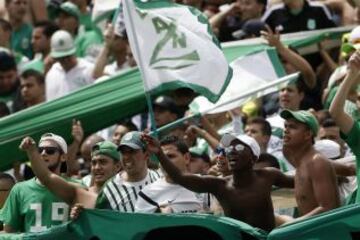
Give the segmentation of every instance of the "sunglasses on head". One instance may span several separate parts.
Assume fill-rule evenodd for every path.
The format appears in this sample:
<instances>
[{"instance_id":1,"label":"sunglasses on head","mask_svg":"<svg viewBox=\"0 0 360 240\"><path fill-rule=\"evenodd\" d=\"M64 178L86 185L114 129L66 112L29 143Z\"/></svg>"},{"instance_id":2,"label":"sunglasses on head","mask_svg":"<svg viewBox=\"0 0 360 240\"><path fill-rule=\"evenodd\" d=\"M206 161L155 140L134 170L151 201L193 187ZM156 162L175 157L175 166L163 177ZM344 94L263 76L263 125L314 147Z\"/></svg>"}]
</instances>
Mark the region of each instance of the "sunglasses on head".
<instances>
[{"instance_id":1,"label":"sunglasses on head","mask_svg":"<svg viewBox=\"0 0 360 240\"><path fill-rule=\"evenodd\" d=\"M245 148L245 146L241 144L238 144L234 146L232 145L225 148L225 153L228 154L233 151L236 150L234 151L240 152L244 150Z\"/></svg>"},{"instance_id":2,"label":"sunglasses on head","mask_svg":"<svg viewBox=\"0 0 360 240\"><path fill-rule=\"evenodd\" d=\"M59 148L55 147L39 147L38 150L38 152L41 154L44 150L47 155L52 155L56 153L57 152L61 153L59 152L61 152Z\"/></svg>"}]
</instances>

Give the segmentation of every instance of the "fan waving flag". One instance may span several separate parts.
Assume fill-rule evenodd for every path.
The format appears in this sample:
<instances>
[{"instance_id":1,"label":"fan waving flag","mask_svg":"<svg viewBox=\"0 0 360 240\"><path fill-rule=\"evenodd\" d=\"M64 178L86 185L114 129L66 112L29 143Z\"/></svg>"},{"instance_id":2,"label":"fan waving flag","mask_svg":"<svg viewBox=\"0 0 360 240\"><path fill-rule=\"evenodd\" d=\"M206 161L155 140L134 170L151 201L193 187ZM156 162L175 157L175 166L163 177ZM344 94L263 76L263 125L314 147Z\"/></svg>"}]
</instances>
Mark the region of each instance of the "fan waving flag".
<instances>
[{"instance_id":1,"label":"fan waving flag","mask_svg":"<svg viewBox=\"0 0 360 240\"><path fill-rule=\"evenodd\" d=\"M229 66L225 58L218 41L212 32L206 18L201 12L194 8L187 6L176 4L169 0L155 0L151 1L129 0L122 0L125 25L131 48L135 58L141 70L144 82L145 91L151 93L155 93L161 90L169 90L181 87L188 87L209 99L212 102L216 102L226 88L232 76L232 70Z\"/></svg>"}]
</instances>

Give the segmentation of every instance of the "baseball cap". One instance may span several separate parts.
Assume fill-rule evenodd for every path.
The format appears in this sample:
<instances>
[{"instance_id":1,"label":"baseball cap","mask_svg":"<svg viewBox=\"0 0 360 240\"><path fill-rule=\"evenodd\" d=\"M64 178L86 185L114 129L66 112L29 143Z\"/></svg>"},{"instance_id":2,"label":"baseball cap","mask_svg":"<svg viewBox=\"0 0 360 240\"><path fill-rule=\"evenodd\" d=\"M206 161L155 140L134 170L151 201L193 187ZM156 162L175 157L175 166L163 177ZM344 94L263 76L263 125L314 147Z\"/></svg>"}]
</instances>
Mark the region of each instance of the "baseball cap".
<instances>
[{"instance_id":1,"label":"baseball cap","mask_svg":"<svg viewBox=\"0 0 360 240\"><path fill-rule=\"evenodd\" d=\"M52 58L60 58L73 55L75 54L76 50L72 36L67 31L61 30L59 30L55 32L51 38L51 50L50 54Z\"/></svg>"},{"instance_id":2,"label":"baseball cap","mask_svg":"<svg viewBox=\"0 0 360 240\"><path fill-rule=\"evenodd\" d=\"M223 147L227 147L230 146L231 142L236 139L238 140L250 148L253 154L254 154L258 159L261 153L261 150L259 145L255 139L247 135L239 135L235 136L229 133L225 133L221 139L221 141L220 142Z\"/></svg>"},{"instance_id":3,"label":"baseball cap","mask_svg":"<svg viewBox=\"0 0 360 240\"><path fill-rule=\"evenodd\" d=\"M109 157L116 161L118 161L122 159L122 154L117 150L118 146L113 143L109 141L103 141L95 144L92 148L91 157L93 157L99 155L104 155Z\"/></svg>"},{"instance_id":4,"label":"baseball cap","mask_svg":"<svg viewBox=\"0 0 360 240\"><path fill-rule=\"evenodd\" d=\"M67 151L67 144L65 140L60 136L52 133L46 133L42 135L40 139L39 144L44 141L45 141L49 140L54 142L57 143L57 144L66 155Z\"/></svg>"},{"instance_id":5,"label":"baseball cap","mask_svg":"<svg viewBox=\"0 0 360 240\"><path fill-rule=\"evenodd\" d=\"M293 118L299 122L300 122L306 125L310 128L314 135L315 136L316 136L319 128L319 125L317 120L315 116L308 111L304 111L304 110L297 111L283 110L280 114L280 115L282 118L287 120L288 119Z\"/></svg>"},{"instance_id":6,"label":"baseball cap","mask_svg":"<svg viewBox=\"0 0 360 240\"><path fill-rule=\"evenodd\" d=\"M261 36L260 32L261 30L265 30L265 23L260 20L256 19L250 19L244 23L241 30L237 31L232 34L234 38L238 39L242 39L246 37L249 37L253 35L257 37Z\"/></svg>"},{"instance_id":7,"label":"baseball cap","mask_svg":"<svg viewBox=\"0 0 360 240\"><path fill-rule=\"evenodd\" d=\"M78 19L79 21L81 14L79 8L73 3L68 1L61 4L59 9L60 11L65 13Z\"/></svg>"},{"instance_id":8,"label":"baseball cap","mask_svg":"<svg viewBox=\"0 0 360 240\"><path fill-rule=\"evenodd\" d=\"M340 157L340 145L334 141L327 139L322 139L324 140L319 140L315 142L314 147L315 149L326 157L330 159L336 159Z\"/></svg>"},{"instance_id":9,"label":"baseball cap","mask_svg":"<svg viewBox=\"0 0 360 240\"><path fill-rule=\"evenodd\" d=\"M178 114L178 108L175 102L171 97L165 96L158 96L153 103L154 107L158 107L167 110L171 111L170 112Z\"/></svg>"},{"instance_id":10,"label":"baseball cap","mask_svg":"<svg viewBox=\"0 0 360 240\"><path fill-rule=\"evenodd\" d=\"M144 150L146 146L144 142L141 139L141 132L136 131L132 131L127 133L122 137L119 147L118 148L121 152L121 147L126 146L136 150L141 149L143 149Z\"/></svg>"},{"instance_id":11,"label":"baseball cap","mask_svg":"<svg viewBox=\"0 0 360 240\"><path fill-rule=\"evenodd\" d=\"M343 40L343 43L341 47L341 51L344 56L345 56L352 52L352 51L360 49L360 26L356 26L350 33L351 34L345 34L342 40Z\"/></svg>"}]
</instances>

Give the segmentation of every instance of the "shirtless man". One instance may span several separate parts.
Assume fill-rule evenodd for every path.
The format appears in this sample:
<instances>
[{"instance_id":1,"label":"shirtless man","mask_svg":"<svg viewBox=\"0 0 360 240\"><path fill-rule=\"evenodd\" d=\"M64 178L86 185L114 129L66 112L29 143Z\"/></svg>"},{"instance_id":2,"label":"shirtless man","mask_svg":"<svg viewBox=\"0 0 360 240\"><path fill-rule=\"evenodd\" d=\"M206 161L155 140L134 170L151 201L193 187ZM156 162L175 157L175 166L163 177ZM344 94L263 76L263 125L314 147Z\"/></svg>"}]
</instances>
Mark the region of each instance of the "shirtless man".
<instances>
[{"instance_id":1,"label":"shirtless man","mask_svg":"<svg viewBox=\"0 0 360 240\"><path fill-rule=\"evenodd\" d=\"M285 125L283 149L284 156L296 167L295 182L295 195L299 211L301 216L298 220L324 212L339 207L340 205L337 183L334 169L330 161L314 149L313 144L319 127L316 118L310 112L304 111L295 111L283 110L280 115L285 119Z\"/></svg>"},{"instance_id":2,"label":"shirtless man","mask_svg":"<svg viewBox=\"0 0 360 240\"><path fill-rule=\"evenodd\" d=\"M149 151L156 154L163 168L175 183L177 183L192 191L202 193L209 192L215 196L224 210L225 215L242 221L248 223L254 227L258 227L266 231L270 231L275 227L274 212L270 194L273 185L284 187L293 187L294 182L292 178L285 175L276 169L272 168L268 168L256 170L253 169L253 165L260 154L260 147L254 139L246 135L235 137L229 134L225 134L221 141L222 144L225 148L226 156L229 161L229 165L233 175L222 178L218 178L211 176L200 176L188 173L181 172L167 157L162 150L158 141L147 134L143 134L142 139L146 142Z\"/></svg>"}]
</instances>

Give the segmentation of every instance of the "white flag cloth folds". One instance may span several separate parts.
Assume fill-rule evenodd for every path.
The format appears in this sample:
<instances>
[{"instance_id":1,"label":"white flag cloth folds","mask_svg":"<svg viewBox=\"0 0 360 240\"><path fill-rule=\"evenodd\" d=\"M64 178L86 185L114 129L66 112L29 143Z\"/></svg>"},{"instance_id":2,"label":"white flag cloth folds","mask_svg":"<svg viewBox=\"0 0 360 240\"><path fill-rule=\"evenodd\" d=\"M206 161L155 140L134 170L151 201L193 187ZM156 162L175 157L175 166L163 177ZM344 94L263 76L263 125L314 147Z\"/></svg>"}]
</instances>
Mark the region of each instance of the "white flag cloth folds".
<instances>
[{"instance_id":1,"label":"white flag cloth folds","mask_svg":"<svg viewBox=\"0 0 360 240\"><path fill-rule=\"evenodd\" d=\"M146 1L132 0L123 0L123 10L126 29L132 51L142 73L146 92L155 93L160 90L173 89L181 87L188 87L204 96L212 102L216 102L222 94L231 78L232 74L232 70L229 66L221 49L219 43L213 34L205 16L195 8L176 4L171 1L165 0Z\"/></svg>"},{"instance_id":2,"label":"white flag cloth folds","mask_svg":"<svg viewBox=\"0 0 360 240\"><path fill-rule=\"evenodd\" d=\"M267 50L245 56L240 57L232 62L231 65L234 71L233 76L226 90L216 104L211 103L201 96L194 99L194 100L190 105L190 109L194 112L208 113L211 114L225 112L241 106L248 101L265 95L277 91L279 85L282 85L289 81L293 80L293 78L289 78L286 82L280 80L278 84L271 84L286 74L276 52L274 49L267 49ZM270 85L274 85L270 87L263 89L263 86L268 86ZM247 94L250 92L254 92L251 94Z\"/></svg>"}]
</instances>

